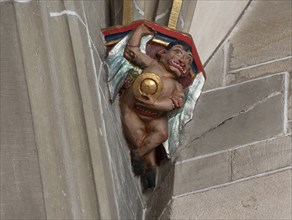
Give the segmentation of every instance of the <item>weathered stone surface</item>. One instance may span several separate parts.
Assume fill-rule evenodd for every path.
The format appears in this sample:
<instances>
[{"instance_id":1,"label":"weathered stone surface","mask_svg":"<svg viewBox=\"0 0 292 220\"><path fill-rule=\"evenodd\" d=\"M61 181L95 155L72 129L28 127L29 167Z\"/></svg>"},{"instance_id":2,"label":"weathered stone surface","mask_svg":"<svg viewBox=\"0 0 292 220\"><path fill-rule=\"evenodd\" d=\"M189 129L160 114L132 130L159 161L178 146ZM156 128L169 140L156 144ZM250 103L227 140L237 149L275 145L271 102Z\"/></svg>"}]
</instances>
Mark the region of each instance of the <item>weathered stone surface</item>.
<instances>
[{"instance_id":1,"label":"weathered stone surface","mask_svg":"<svg viewBox=\"0 0 292 220\"><path fill-rule=\"evenodd\" d=\"M106 72L103 66L104 53L99 52L105 48L101 42L100 30L100 24L94 22L90 23L89 18L93 15L94 9L98 3L94 2L91 3L83 1L85 9L85 15L88 16L88 22L89 32L91 39L99 37L97 41L93 40L89 46L88 38L86 30L76 17L69 17L69 23L71 35L73 43L74 54L76 57L76 63L78 70L82 99L85 103L85 112L89 134L89 138L92 139L91 148L93 166L96 184L105 188L98 188L99 200L102 218L107 218L136 219L142 218L144 205L139 179L134 177L131 169L129 153L123 137L119 115L118 100L112 105L109 100L109 95L106 83ZM103 171L102 167L107 165ZM93 7L92 11L89 7ZM95 24L99 27L94 27ZM98 135L98 140L95 139Z\"/></svg>"},{"instance_id":2,"label":"weathered stone surface","mask_svg":"<svg viewBox=\"0 0 292 220\"><path fill-rule=\"evenodd\" d=\"M258 142L250 145L246 145L214 155L203 157L199 157L176 163L175 172L174 195L179 195L184 193L202 189L212 186L251 176L289 166L291 165L292 155L291 136L284 136Z\"/></svg>"},{"instance_id":3,"label":"weathered stone surface","mask_svg":"<svg viewBox=\"0 0 292 220\"><path fill-rule=\"evenodd\" d=\"M172 211L172 206L173 200L171 200L165 208L162 213L158 219L161 220L170 220L171 216L170 218Z\"/></svg>"},{"instance_id":4,"label":"weathered stone surface","mask_svg":"<svg viewBox=\"0 0 292 220\"><path fill-rule=\"evenodd\" d=\"M46 214L40 170L34 130L27 87L23 65L23 60L20 46L14 7L11 3L4 3L0 2L0 39L1 93L1 105L1 121L1 178L1 211L1 219L42 219L46 218Z\"/></svg>"},{"instance_id":5,"label":"weathered stone surface","mask_svg":"<svg viewBox=\"0 0 292 220\"><path fill-rule=\"evenodd\" d=\"M88 22L88 30L94 45L95 46L94 50L97 49L101 57L105 57L105 50L104 43L101 31L102 28L105 28L109 26L109 21L108 12L109 14L108 7L108 3L105 1L83 1L84 8L87 24ZM93 20L92 15L98 15Z\"/></svg>"},{"instance_id":6,"label":"weathered stone surface","mask_svg":"<svg viewBox=\"0 0 292 220\"><path fill-rule=\"evenodd\" d=\"M193 37L195 42L202 61L203 63L211 56L215 49L220 43L228 33L249 3L249 0L233 1L225 1L210 0L206 1L197 1L197 3L195 11L190 30L190 33ZM224 11L224 13L221 12Z\"/></svg>"},{"instance_id":7,"label":"weathered stone surface","mask_svg":"<svg viewBox=\"0 0 292 220\"><path fill-rule=\"evenodd\" d=\"M119 204L118 209L118 213L121 219L126 219L124 218L137 219L142 218L144 205L144 199L140 187L140 183L139 178L134 177L130 163L129 151L122 132L121 122L120 121L118 103L116 102L114 106L109 105L109 99L105 84L104 87L104 91L101 87L99 91L101 94L103 106L101 107L102 113L99 123L105 125L102 129L102 136L106 139L104 144L108 147L109 158L111 161L111 174L114 179L115 194L117 203Z\"/></svg>"},{"instance_id":8,"label":"weathered stone surface","mask_svg":"<svg viewBox=\"0 0 292 220\"><path fill-rule=\"evenodd\" d=\"M285 74L278 74L273 76L262 78L233 86L207 92L203 93L196 107L193 120L184 127L182 134L182 149L180 154L181 160L204 154L218 151L260 140L263 140L283 133L284 95Z\"/></svg>"},{"instance_id":9,"label":"weathered stone surface","mask_svg":"<svg viewBox=\"0 0 292 220\"><path fill-rule=\"evenodd\" d=\"M284 136L250 145L235 149L231 151L231 176L232 180L234 180L246 177L273 170L292 165L291 164L292 157L291 153L292 149L292 143L291 136Z\"/></svg>"},{"instance_id":10,"label":"weathered stone surface","mask_svg":"<svg viewBox=\"0 0 292 220\"><path fill-rule=\"evenodd\" d=\"M180 22L177 22L177 26L176 29L184 32L189 33L189 31L192 21L194 15L195 7L196 9L197 0L193 0L195 1L182 1L182 5L179 17Z\"/></svg>"},{"instance_id":11,"label":"weathered stone surface","mask_svg":"<svg viewBox=\"0 0 292 220\"><path fill-rule=\"evenodd\" d=\"M230 49L230 70L233 70L265 62L287 57L292 55L291 47L292 21L291 22L292 2L290 1L252 1L252 2L242 18L237 25L236 31L233 32L230 41L231 46Z\"/></svg>"},{"instance_id":12,"label":"weathered stone surface","mask_svg":"<svg viewBox=\"0 0 292 220\"><path fill-rule=\"evenodd\" d=\"M225 77L226 85L234 84L248 80L253 78L257 78L263 76L270 75L275 73L286 72L291 72L292 70L292 64L291 66L292 60L292 56L291 58L280 60L262 65L256 66L252 68L242 69L238 71L228 73Z\"/></svg>"},{"instance_id":13,"label":"weathered stone surface","mask_svg":"<svg viewBox=\"0 0 292 220\"><path fill-rule=\"evenodd\" d=\"M138 6L141 8L144 6L144 8L142 9L144 12L144 19L149 20L155 20L156 14L157 4L158 4L157 2L149 1L143 1L143 3ZM138 11L137 8L133 7L135 8L133 9ZM135 3L132 5L135 6Z\"/></svg>"},{"instance_id":14,"label":"weathered stone surface","mask_svg":"<svg viewBox=\"0 0 292 220\"><path fill-rule=\"evenodd\" d=\"M257 178L214 189L207 191L181 197L174 199L172 207L172 215L170 219L250 219L292 219L291 206L292 196L291 169L288 170Z\"/></svg>"},{"instance_id":15,"label":"weathered stone surface","mask_svg":"<svg viewBox=\"0 0 292 220\"><path fill-rule=\"evenodd\" d=\"M180 162L175 165L174 191L174 195L177 195L197 190L224 183L228 182L230 178L229 175L230 171L229 160L229 152L225 152L219 154L210 156L203 158L194 159L194 160Z\"/></svg>"},{"instance_id":16,"label":"weathered stone surface","mask_svg":"<svg viewBox=\"0 0 292 220\"><path fill-rule=\"evenodd\" d=\"M170 10L169 10L171 6L172 2L171 0L166 0L162 1L158 1L158 3L156 11L156 15L164 15L162 16L156 17L156 22L162 25L163 25L167 26L170 14Z\"/></svg>"},{"instance_id":17,"label":"weathered stone surface","mask_svg":"<svg viewBox=\"0 0 292 220\"><path fill-rule=\"evenodd\" d=\"M289 84L288 95L287 93L288 97L288 119L289 121L292 120L292 69L289 73Z\"/></svg>"},{"instance_id":18,"label":"weathered stone surface","mask_svg":"<svg viewBox=\"0 0 292 220\"><path fill-rule=\"evenodd\" d=\"M165 178L162 179L161 182L159 180L159 185L157 185L157 187L154 191L146 192L145 195L147 197L147 209L145 215L145 219L158 219L158 218L162 213L167 206L173 195L174 172L174 168L173 166L169 166L166 164L164 165L168 166L165 168L169 171L164 170Z\"/></svg>"},{"instance_id":19,"label":"weathered stone surface","mask_svg":"<svg viewBox=\"0 0 292 220\"><path fill-rule=\"evenodd\" d=\"M283 108L282 95L277 95L254 107L251 111L239 115L224 122L224 124L219 126L203 135L199 138L191 142L181 153L182 158L188 158L192 155L195 156L202 155L218 151L223 150L260 140L263 140L283 133Z\"/></svg>"},{"instance_id":20,"label":"weathered stone surface","mask_svg":"<svg viewBox=\"0 0 292 220\"><path fill-rule=\"evenodd\" d=\"M253 1L248 8L242 18L237 25L237 29L231 33L230 39L229 66L228 73L225 80L227 84L233 84L254 78L279 72L292 72L292 49L292 44L291 40L292 36L292 22L291 18L292 8L292 1ZM291 82L290 85L289 106L288 117L290 120L292 116L291 107Z\"/></svg>"},{"instance_id":21,"label":"weathered stone surface","mask_svg":"<svg viewBox=\"0 0 292 220\"><path fill-rule=\"evenodd\" d=\"M123 16L123 2L119 0L109 0L111 1L106 1L110 10L110 14L108 16L110 20L110 25L113 25L122 24Z\"/></svg>"},{"instance_id":22,"label":"weathered stone surface","mask_svg":"<svg viewBox=\"0 0 292 220\"><path fill-rule=\"evenodd\" d=\"M210 62L206 65L205 70L207 77L207 79L203 88L204 91L212 89L223 86L224 68L224 49L222 45L213 56L210 60Z\"/></svg>"}]
</instances>

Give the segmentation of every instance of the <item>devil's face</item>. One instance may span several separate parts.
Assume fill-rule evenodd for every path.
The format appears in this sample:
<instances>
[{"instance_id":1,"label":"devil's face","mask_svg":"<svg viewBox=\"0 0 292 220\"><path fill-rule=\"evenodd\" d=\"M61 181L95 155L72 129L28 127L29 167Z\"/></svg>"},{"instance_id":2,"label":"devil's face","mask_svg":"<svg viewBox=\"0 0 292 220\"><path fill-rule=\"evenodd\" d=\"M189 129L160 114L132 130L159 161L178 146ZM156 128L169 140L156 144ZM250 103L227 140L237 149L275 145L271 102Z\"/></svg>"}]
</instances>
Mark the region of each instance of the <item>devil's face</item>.
<instances>
[{"instance_id":1,"label":"devil's face","mask_svg":"<svg viewBox=\"0 0 292 220\"><path fill-rule=\"evenodd\" d=\"M193 61L193 56L191 52L189 51L185 51L182 45L176 45L171 48L172 49L166 50L164 50L164 51L160 53L160 62L164 64L165 68L170 72L177 78L187 74L190 71L191 65Z\"/></svg>"}]
</instances>

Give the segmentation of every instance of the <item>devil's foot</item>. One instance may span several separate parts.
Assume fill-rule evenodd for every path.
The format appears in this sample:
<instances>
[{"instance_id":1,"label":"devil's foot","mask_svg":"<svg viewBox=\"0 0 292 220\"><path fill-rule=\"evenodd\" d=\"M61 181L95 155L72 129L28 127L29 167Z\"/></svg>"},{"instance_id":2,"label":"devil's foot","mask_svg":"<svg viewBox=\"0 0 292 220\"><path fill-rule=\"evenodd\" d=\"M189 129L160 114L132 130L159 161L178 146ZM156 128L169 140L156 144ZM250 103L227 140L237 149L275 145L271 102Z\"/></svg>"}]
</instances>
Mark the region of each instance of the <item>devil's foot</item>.
<instances>
[{"instance_id":1,"label":"devil's foot","mask_svg":"<svg viewBox=\"0 0 292 220\"><path fill-rule=\"evenodd\" d=\"M144 168L142 164L141 160L138 159L135 155L134 151L131 151L131 163L133 171L135 176L141 176L143 174L144 170Z\"/></svg>"},{"instance_id":2,"label":"devil's foot","mask_svg":"<svg viewBox=\"0 0 292 220\"><path fill-rule=\"evenodd\" d=\"M141 176L141 182L143 190L144 191L148 189L149 188L153 189L154 187L155 189L156 176L156 172L150 169L147 169L145 173Z\"/></svg>"}]
</instances>

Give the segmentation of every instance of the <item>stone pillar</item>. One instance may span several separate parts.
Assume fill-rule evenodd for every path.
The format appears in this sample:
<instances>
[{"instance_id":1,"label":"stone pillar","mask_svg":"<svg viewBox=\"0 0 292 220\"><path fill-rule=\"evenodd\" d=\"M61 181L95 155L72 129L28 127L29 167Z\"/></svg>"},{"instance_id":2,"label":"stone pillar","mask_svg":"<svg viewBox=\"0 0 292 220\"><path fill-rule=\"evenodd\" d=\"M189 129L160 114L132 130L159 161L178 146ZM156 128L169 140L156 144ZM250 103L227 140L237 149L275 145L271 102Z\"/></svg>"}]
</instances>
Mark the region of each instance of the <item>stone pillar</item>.
<instances>
[{"instance_id":1,"label":"stone pillar","mask_svg":"<svg viewBox=\"0 0 292 220\"><path fill-rule=\"evenodd\" d=\"M23 58L26 77L32 112L32 116L35 132L35 136L38 152L45 204L48 219L65 218L79 219L86 218L95 218L99 217L99 208L91 161L90 152L84 117L84 110L82 106L82 101L75 61L72 51L72 46L66 17L55 19L50 18L50 11L61 10L65 8L62 2L36 1L25 4L15 4L16 15Z\"/></svg>"},{"instance_id":2,"label":"stone pillar","mask_svg":"<svg viewBox=\"0 0 292 220\"><path fill-rule=\"evenodd\" d=\"M0 60L1 88L0 92L1 96L1 114L0 118L1 130L1 175L0 179L1 183L1 219L42 219L46 218L46 214L41 177L40 173L37 146L36 147L34 127L32 121L32 115L29 98L21 51L14 7L11 3L0 3Z\"/></svg>"},{"instance_id":3,"label":"stone pillar","mask_svg":"<svg viewBox=\"0 0 292 220\"><path fill-rule=\"evenodd\" d=\"M5 195L1 201L1 217L25 218L69 219L141 219L145 208L145 201L139 188L139 183L132 174L128 152L121 131L116 103L110 105L106 83L106 72L103 64L104 50L100 29L109 26L109 4L105 1L29 1L25 3L1 2L1 76L5 79L1 85L1 92L9 94L0 98L5 107L3 113L1 105L1 158L7 156L1 169L1 177L8 178L1 185ZM31 155L26 167L17 161L28 156L29 151ZM10 172L14 174L14 179L8 179ZM17 203L17 196L23 204ZM14 207L18 208L18 212L13 211ZM16 47L19 38L19 48ZM8 45L13 46L9 51ZM13 87L17 87L13 93ZM16 161L11 162L9 158Z\"/></svg>"}]
</instances>

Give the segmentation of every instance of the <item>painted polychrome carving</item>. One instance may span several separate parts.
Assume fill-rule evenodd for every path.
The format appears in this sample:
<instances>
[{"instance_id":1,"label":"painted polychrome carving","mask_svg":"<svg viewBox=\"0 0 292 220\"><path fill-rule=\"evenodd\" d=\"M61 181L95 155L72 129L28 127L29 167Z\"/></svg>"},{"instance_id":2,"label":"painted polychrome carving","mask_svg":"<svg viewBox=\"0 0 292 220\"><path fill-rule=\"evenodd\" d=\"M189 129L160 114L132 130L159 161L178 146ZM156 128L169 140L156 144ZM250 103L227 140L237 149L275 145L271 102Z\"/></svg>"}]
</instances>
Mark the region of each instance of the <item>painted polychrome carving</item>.
<instances>
[{"instance_id":1,"label":"painted polychrome carving","mask_svg":"<svg viewBox=\"0 0 292 220\"><path fill-rule=\"evenodd\" d=\"M144 189L155 187L156 168L164 158L168 158L175 159L176 154L179 144L179 135L182 128L192 117L195 104L201 92L205 77L203 69L191 36L159 25L148 21L137 21L130 25L105 29L102 31L104 35L108 51L107 58L109 73L108 82L112 102L119 94L119 104L121 112L121 118L124 135L129 147L133 171L136 176L140 176L142 185Z\"/></svg>"}]
</instances>

